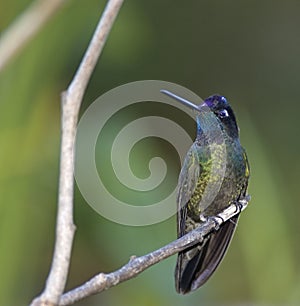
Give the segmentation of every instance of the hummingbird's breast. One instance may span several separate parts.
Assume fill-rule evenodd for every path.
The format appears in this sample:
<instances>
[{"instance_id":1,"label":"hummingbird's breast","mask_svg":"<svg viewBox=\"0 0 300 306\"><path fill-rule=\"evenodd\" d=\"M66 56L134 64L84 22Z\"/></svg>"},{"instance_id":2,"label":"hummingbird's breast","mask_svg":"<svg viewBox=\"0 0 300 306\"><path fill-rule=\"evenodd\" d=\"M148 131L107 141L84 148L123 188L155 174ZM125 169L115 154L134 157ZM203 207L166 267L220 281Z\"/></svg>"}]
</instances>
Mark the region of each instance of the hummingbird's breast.
<instances>
[{"instance_id":1,"label":"hummingbird's breast","mask_svg":"<svg viewBox=\"0 0 300 306\"><path fill-rule=\"evenodd\" d=\"M246 187L248 178L247 175L247 162L245 158L244 150L240 144L239 139L232 141L231 139L226 142L226 157L222 159L223 161L221 166L219 162L219 167L223 167L223 171L219 173L219 177L215 178L220 180L220 187L219 191L215 195L215 197L209 206L206 207L203 212L204 215L214 215L220 212L233 203L239 200L241 194ZM215 157L212 151L212 161L219 156Z\"/></svg>"},{"instance_id":2,"label":"hummingbird's breast","mask_svg":"<svg viewBox=\"0 0 300 306\"><path fill-rule=\"evenodd\" d=\"M244 150L241 146L239 140L228 139L222 144L208 144L199 142L199 146L200 173L195 190L188 204L188 215L194 220L199 219L200 215L207 216L212 216L217 214L233 203L239 200L241 194L247 183L248 178L246 174L247 172L247 162Z\"/></svg>"}]
</instances>

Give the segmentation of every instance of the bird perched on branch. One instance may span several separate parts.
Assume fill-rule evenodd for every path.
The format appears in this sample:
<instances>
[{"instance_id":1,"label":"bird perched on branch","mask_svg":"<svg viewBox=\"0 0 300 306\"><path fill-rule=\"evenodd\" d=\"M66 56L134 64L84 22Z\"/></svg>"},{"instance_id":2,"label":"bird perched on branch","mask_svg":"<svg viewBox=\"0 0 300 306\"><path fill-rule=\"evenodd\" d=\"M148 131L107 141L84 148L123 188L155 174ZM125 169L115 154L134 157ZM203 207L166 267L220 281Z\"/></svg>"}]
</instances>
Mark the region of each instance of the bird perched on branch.
<instances>
[{"instance_id":1,"label":"bird perched on branch","mask_svg":"<svg viewBox=\"0 0 300 306\"><path fill-rule=\"evenodd\" d=\"M230 205L244 199L247 195L247 188L250 171L246 153L240 143L239 136L239 131L234 113L226 98L219 95L213 95L206 99L203 104L198 106L189 101L166 90L162 90L163 93L183 103L197 112L197 136L186 156L179 176L177 197L178 209L177 217L178 237L182 236L197 227L208 218L215 216ZM231 240L239 217L238 214L222 224L219 229L206 236L203 241L179 253L175 272L176 288L177 292L185 294L198 288L204 284L214 272L223 258Z\"/></svg>"}]
</instances>

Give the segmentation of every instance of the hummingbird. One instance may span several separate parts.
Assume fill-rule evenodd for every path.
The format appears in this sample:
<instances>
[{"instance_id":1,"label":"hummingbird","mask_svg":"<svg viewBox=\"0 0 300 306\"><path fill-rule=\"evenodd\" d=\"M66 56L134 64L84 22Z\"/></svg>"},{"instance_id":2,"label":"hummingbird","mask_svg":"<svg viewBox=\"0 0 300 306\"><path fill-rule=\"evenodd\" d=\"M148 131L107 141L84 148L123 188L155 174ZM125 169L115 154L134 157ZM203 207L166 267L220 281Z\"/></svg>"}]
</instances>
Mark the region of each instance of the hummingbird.
<instances>
[{"instance_id":1,"label":"hummingbird","mask_svg":"<svg viewBox=\"0 0 300 306\"><path fill-rule=\"evenodd\" d=\"M196 228L208 218L212 218L232 204L238 205L240 200L248 199L247 190L250 173L249 165L246 153L240 143L239 130L233 110L225 97L217 94L208 97L203 104L197 105L167 90L161 90L161 92L173 98L196 111L197 127L197 134L194 142L187 153L179 176L177 190L177 233L179 238ZM239 217L239 213L220 225L218 229L205 236L201 242L178 253L175 274L175 286L178 293L185 294L195 290L203 285L212 275L222 260L233 236Z\"/></svg>"}]
</instances>

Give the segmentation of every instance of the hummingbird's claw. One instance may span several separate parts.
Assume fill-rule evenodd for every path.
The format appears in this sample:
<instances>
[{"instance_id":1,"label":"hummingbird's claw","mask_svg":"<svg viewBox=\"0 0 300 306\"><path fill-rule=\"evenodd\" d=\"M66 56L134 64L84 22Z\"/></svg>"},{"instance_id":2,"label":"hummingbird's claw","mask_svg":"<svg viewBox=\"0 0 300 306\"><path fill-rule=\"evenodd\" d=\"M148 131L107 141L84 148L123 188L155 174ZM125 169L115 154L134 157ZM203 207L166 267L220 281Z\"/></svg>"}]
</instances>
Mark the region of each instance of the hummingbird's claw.
<instances>
[{"instance_id":1,"label":"hummingbird's claw","mask_svg":"<svg viewBox=\"0 0 300 306\"><path fill-rule=\"evenodd\" d=\"M237 209L241 212L248 204L251 198L251 197L249 194L244 197L240 199L238 199L240 200L234 203L234 204L239 207Z\"/></svg>"},{"instance_id":2,"label":"hummingbird's claw","mask_svg":"<svg viewBox=\"0 0 300 306\"><path fill-rule=\"evenodd\" d=\"M215 224L215 229L216 231L219 230L221 224L225 222L223 218L219 216L212 216L208 218L213 221Z\"/></svg>"}]
</instances>

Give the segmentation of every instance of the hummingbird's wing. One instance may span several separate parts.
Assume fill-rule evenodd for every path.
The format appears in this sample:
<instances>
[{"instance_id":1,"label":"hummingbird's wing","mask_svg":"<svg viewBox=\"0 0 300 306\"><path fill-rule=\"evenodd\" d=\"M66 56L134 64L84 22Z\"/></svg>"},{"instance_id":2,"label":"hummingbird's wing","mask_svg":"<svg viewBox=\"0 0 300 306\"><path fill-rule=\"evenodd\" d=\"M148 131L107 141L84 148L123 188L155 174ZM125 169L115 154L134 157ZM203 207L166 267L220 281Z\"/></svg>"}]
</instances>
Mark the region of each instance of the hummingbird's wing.
<instances>
[{"instance_id":1,"label":"hummingbird's wing","mask_svg":"<svg viewBox=\"0 0 300 306\"><path fill-rule=\"evenodd\" d=\"M234 232L238 220L238 216L235 216L223 224L218 231L212 233L200 244L185 250L178 255L176 270L176 288L177 292L184 294L197 289L205 283L214 272L220 263L226 252Z\"/></svg>"},{"instance_id":2,"label":"hummingbird's wing","mask_svg":"<svg viewBox=\"0 0 300 306\"><path fill-rule=\"evenodd\" d=\"M178 214L178 220L180 221L181 217L179 212L182 207L183 209L190 199L194 192L200 175L200 164L199 155L197 149L199 150L197 143L193 143L186 156L179 176L178 183L177 192ZM180 232L182 228L179 221L178 226L178 232Z\"/></svg>"},{"instance_id":3,"label":"hummingbird's wing","mask_svg":"<svg viewBox=\"0 0 300 306\"><path fill-rule=\"evenodd\" d=\"M218 231L212 233L200 243L179 253L178 256L175 274L176 286L177 292L184 294L196 289L205 283L215 270L224 256L234 232L238 218L237 215L222 225ZM177 201L178 201L177 225L178 229L178 237L182 236L197 226L200 221L193 220L188 214L188 209L187 204L195 191L197 183L201 178L201 165L199 153L202 161L201 147L195 142L188 152L179 177Z\"/></svg>"},{"instance_id":4,"label":"hummingbird's wing","mask_svg":"<svg viewBox=\"0 0 300 306\"><path fill-rule=\"evenodd\" d=\"M196 146L198 145L194 142L193 144L187 153L179 176L177 190L177 202L178 206L177 217L177 230L178 238L184 235L188 232L187 227L187 204L192 196L195 190L200 174L200 161ZM175 274L176 288L177 292L181 293L181 287L183 270L184 263L185 251L179 253L177 261Z\"/></svg>"}]
</instances>

